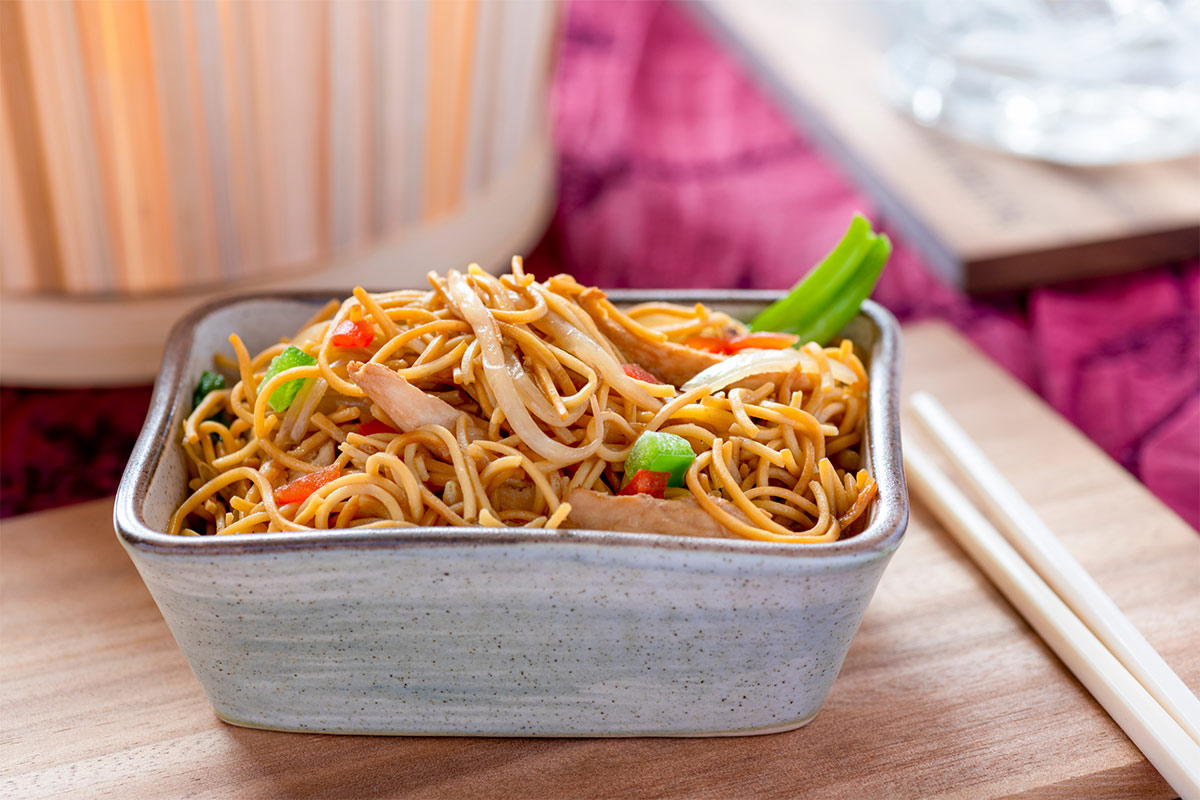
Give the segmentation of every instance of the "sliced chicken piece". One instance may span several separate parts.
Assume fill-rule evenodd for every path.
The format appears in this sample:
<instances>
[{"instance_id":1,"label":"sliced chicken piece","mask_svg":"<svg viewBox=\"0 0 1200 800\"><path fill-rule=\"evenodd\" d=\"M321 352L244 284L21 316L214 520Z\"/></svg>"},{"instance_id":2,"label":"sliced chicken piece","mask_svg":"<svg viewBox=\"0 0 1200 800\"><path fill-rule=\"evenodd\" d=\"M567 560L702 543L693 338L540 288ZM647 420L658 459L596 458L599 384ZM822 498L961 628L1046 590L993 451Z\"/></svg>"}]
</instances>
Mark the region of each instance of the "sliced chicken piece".
<instances>
[{"instance_id":1,"label":"sliced chicken piece","mask_svg":"<svg viewBox=\"0 0 1200 800\"><path fill-rule=\"evenodd\" d=\"M573 528L614 531L658 533L713 538L735 538L736 534L726 528L707 513L691 497L668 500L658 499L646 494L619 496L603 494L588 489L574 488L567 499L572 508L566 521ZM739 519L746 520L745 515L732 504L720 499L715 500L721 508Z\"/></svg>"},{"instance_id":2,"label":"sliced chicken piece","mask_svg":"<svg viewBox=\"0 0 1200 800\"><path fill-rule=\"evenodd\" d=\"M632 362L644 368L663 381L679 386L704 369L723 360L723 356L663 340L655 341L644 338L609 316L604 301L607 295L597 288L589 288L580 293L578 301L583 309L593 318L601 332Z\"/></svg>"},{"instance_id":3,"label":"sliced chicken piece","mask_svg":"<svg viewBox=\"0 0 1200 800\"><path fill-rule=\"evenodd\" d=\"M467 415L440 399L428 394L410 383L396 372L381 364L372 362L364 363L352 362L349 366L349 377L375 403L383 410L400 431L408 432L427 424L441 425L454 433L459 418ZM471 429L477 433L476 426L471 425Z\"/></svg>"}]
</instances>

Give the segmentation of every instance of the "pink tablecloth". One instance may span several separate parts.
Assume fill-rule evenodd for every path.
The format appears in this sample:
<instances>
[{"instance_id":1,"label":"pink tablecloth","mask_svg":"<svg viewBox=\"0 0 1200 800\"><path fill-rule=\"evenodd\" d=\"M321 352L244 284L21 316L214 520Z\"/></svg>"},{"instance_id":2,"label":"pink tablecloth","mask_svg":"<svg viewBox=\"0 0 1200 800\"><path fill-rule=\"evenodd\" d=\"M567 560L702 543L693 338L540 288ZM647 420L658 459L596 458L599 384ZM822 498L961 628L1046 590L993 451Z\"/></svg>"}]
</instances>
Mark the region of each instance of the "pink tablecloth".
<instances>
[{"instance_id":1,"label":"pink tablecloth","mask_svg":"<svg viewBox=\"0 0 1200 800\"><path fill-rule=\"evenodd\" d=\"M861 208L887 229L877 212L752 83L735 60L703 32L684 6L655 2L576 2L570 7L554 85L556 134L561 152L561 195L555 225L529 261L538 273L569 270L585 281L607 286L785 287L791 284L837 239L853 211ZM1136 275L1040 290L999 300L973 301L933 280L902 239L875 295L905 321L928 317L947 318L985 351L1049 401L1194 526L1200 528L1200 264L1169 264ZM112 493L149 401L148 387L117 390L40 391L3 389L0 517Z\"/></svg>"},{"instance_id":2,"label":"pink tablecloth","mask_svg":"<svg viewBox=\"0 0 1200 800\"><path fill-rule=\"evenodd\" d=\"M555 85L555 122L561 154L561 197L556 221L564 265L581 280L609 286L689 286L788 287L839 237L854 209L863 209L885 229L888 223L753 83L740 64L699 26L683 4L639 2L576 2L570 7ZM931 278L919 255L893 233L899 247L874 296L905 321L935 316L951 321L984 351L1037 391L1189 522L1200 529L1200 264L1169 264L1134 275L1042 289L1001 299L972 300Z\"/></svg>"}]
</instances>

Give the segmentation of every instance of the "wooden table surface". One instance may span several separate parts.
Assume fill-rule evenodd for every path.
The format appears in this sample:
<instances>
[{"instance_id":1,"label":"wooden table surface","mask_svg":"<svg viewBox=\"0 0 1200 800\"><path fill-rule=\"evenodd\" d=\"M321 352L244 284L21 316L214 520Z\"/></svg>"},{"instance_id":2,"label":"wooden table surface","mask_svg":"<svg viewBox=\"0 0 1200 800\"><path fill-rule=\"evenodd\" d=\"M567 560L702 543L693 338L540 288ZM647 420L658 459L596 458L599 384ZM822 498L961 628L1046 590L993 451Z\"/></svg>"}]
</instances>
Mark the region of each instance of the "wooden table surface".
<instances>
[{"instance_id":1,"label":"wooden table surface","mask_svg":"<svg viewBox=\"0 0 1200 800\"><path fill-rule=\"evenodd\" d=\"M5 521L0 532L2 611L0 670L0 796L315 797L437 796L442 797L960 797L1165 798L1175 796L1138 751L921 507L915 505L907 537L885 574L826 706L811 725L793 732L761 737L702 739L555 739L385 738L277 733L235 728L216 719L141 581L112 533L110 500ZM906 388L934 391L1192 688L1200 687L1200 537L1065 422L944 326L929 324L906 329Z\"/></svg>"}]
</instances>

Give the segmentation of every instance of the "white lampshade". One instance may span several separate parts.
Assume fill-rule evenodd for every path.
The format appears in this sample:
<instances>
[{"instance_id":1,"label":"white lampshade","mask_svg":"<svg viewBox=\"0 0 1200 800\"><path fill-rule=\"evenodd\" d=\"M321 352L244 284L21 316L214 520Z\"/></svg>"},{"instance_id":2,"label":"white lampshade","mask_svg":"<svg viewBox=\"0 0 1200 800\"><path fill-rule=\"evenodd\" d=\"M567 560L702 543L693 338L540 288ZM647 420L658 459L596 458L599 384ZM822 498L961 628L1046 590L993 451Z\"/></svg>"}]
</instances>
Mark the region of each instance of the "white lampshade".
<instances>
[{"instance_id":1,"label":"white lampshade","mask_svg":"<svg viewBox=\"0 0 1200 800\"><path fill-rule=\"evenodd\" d=\"M300 0L264 2L103 0L51 3L22 0L0 4L0 211L0 378L7 383L110 383L148 380L155 371L166 331L187 308L220 295L253 290L417 286L426 272L476 262L495 267L535 240L552 210L553 172L545 111L558 7L552 3L451 0L316 3ZM30 325L48 333L30 341Z\"/></svg>"}]
</instances>

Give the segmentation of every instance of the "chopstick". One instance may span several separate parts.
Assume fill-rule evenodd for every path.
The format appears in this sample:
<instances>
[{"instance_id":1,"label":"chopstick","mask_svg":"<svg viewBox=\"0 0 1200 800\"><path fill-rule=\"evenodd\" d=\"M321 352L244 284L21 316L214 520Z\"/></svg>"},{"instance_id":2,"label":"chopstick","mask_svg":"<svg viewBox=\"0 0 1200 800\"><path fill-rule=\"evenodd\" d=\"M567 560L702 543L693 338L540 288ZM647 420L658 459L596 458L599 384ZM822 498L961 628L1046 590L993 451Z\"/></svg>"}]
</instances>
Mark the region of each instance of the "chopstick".
<instances>
[{"instance_id":1,"label":"chopstick","mask_svg":"<svg viewBox=\"0 0 1200 800\"><path fill-rule=\"evenodd\" d=\"M971 502L919 447L905 440L904 449L908 482L970 557L1122 729L1183 800L1200 800L1200 747L1004 539Z\"/></svg>"},{"instance_id":2,"label":"chopstick","mask_svg":"<svg viewBox=\"0 0 1200 800\"><path fill-rule=\"evenodd\" d=\"M1200 702L1119 608L1069 552L1033 509L990 461L937 400L926 392L911 395L911 407L940 450L958 471L984 505L984 509L1000 524L1008 540L1059 596L1190 736L1200 746Z\"/></svg>"}]
</instances>

